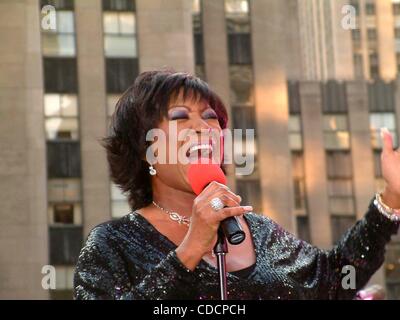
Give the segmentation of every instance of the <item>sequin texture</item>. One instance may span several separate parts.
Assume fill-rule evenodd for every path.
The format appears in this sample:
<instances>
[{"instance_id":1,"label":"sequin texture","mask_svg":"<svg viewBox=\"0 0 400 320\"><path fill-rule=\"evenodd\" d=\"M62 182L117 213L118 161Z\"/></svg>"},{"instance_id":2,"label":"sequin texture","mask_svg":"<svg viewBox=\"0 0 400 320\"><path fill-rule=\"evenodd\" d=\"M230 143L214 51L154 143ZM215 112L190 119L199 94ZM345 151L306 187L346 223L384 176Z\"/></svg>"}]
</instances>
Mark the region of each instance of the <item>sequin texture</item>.
<instances>
[{"instance_id":1,"label":"sequin texture","mask_svg":"<svg viewBox=\"0 0 400 320\"><path fill-rule=\"evenodd\" d=\"M351 228L331 250L323 250L298 239L267 217L251 213L244 215L252 234L256 252L256 264L252 271L242 278L228 272L227 285L230 299L352 299L384 261L385 245L398 230L399 222L391 221L380 213L373 204L372 200L364 217ZM119 219L101 224L92 230L80 254L74 277L74 299L219 299L218 276L217 269L202 260L194 271L190 271L180 262L175 252L176 246L158 231L140 214L133 212ZM346 265L353 265L356 271L356 289L343 289L341 285L343 275L342 268Z\"/></svg>"}]
</instances>

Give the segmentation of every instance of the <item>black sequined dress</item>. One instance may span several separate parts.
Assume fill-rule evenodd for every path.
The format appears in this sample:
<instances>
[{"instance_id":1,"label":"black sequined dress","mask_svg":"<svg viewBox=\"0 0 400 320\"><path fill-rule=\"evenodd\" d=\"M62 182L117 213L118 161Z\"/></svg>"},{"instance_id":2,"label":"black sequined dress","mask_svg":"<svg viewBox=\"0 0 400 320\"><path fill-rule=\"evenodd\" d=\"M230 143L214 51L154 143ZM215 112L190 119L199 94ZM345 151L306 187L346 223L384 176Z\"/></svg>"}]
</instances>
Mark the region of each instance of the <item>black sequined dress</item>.
<instances>
[{"instance_id":1,"label":"black sequined dress","mask_svg":"<svg viewBox=\"0 0 400 320\"><path fill-rule=\"evenodd\" d=\"M244 215L253 237L256 254L256 264L244 273L227 273L228 299L352 299L384 261L385 245L398 230L399 224L391 221L380 213L371 201L365 216L354 225L331 250L322 250L296 238L267 217L251 213ZM194 271L187 270L177 257L175 252L176 246L158 231L140 214L133 212L117 220L101 224L92 230L80 254L74 277L74 299L219 299L218 270L202 259ZM356 273L356 289L342 289L342 268L346 265L354 266Z\"/></svg>"}]
</instances>

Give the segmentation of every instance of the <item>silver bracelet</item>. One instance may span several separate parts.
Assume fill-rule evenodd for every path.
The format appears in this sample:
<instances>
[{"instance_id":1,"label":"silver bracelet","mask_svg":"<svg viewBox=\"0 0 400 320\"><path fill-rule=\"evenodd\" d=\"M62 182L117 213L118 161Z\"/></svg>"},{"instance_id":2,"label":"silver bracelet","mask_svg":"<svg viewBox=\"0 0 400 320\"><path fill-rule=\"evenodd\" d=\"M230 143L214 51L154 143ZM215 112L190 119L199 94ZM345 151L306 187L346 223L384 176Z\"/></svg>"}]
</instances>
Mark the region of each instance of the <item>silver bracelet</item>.
<instances>
[{"instance_id":1,"label":"silver bracelet","mask_svg":"<svg viewBox=\"0 0 400 320\"><path fill-rule=\"evenodd\" d=\"M376 193L375 198L373 202L378 211L390 220L396 222L400 222L400 210L391 208L382 202L381 195L380 193Z\"/></svg>"}]
</instances>

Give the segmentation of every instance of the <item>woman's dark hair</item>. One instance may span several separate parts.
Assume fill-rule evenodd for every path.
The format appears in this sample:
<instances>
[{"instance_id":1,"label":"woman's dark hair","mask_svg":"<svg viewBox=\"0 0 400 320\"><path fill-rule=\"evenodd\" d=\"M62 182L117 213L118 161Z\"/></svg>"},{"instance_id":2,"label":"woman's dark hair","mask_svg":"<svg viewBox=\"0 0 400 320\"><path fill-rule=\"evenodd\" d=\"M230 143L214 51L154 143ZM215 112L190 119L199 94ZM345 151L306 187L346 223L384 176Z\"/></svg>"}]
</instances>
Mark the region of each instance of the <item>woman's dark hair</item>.
<instances>
[{"instance_id":1,"label":"woman's dark hair","mask_svg":"<svg viewBox=\"0 0 400 320\"><path fill-rule=\"evenodd\" d=\"M118 101L112 117L108 136L103 139L103 146L105 147L112 181L128 196L129 204L132 210L139 209L151 203L152 199L152 189L149 171L149 165L145 160L146 149L150 144L146 139L146 135L149 130L155 128L162 119L168 115L168 105L177 98L179 94L183 94L183 99L194 99L194 101L205 100L217 114L219 123L222 129L226 128L227 122L227 113L224 104L214 91L210 89L206 82L196 77L186 73L180 73L169 70L142 72L136 79L131 87L126 90Z\"/></svg>"}]
</instances>

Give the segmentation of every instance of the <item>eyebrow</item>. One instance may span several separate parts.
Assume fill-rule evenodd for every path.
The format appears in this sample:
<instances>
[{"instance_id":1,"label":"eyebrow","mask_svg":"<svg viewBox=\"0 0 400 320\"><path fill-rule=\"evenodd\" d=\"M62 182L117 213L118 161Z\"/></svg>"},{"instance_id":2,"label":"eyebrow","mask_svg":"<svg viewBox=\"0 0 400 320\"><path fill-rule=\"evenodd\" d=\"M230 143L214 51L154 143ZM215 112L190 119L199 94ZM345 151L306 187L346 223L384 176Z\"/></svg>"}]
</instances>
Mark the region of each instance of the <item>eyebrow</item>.
<instances>
[{"instance_id":1,"label":"eyebrow","mask_svg":"<svg viewBox=\"0 0 400 320\"><path fill-rule=\"evenodd\" d=\"M178 108L180 107L185 108L189 111L193 111L192 110L189 106L182 104L178 104L180 105L171 105L168 110L168 111L174 108ZM208 104L207 103L206 107L201 107L203 108L199 111L202 112L210 108L212 109L210 105Z\"/></svg>"}]
</instances>

